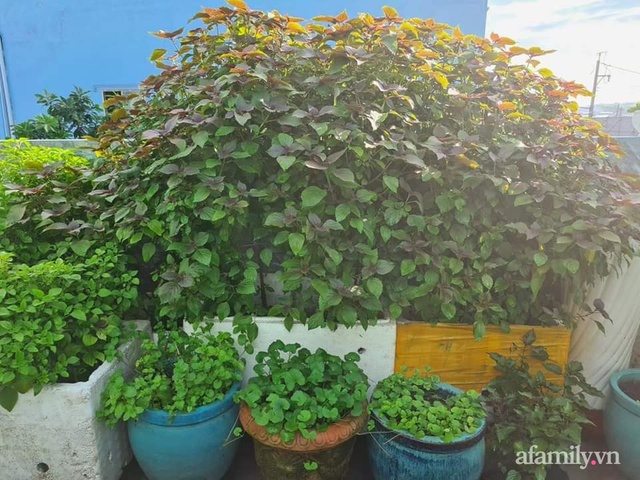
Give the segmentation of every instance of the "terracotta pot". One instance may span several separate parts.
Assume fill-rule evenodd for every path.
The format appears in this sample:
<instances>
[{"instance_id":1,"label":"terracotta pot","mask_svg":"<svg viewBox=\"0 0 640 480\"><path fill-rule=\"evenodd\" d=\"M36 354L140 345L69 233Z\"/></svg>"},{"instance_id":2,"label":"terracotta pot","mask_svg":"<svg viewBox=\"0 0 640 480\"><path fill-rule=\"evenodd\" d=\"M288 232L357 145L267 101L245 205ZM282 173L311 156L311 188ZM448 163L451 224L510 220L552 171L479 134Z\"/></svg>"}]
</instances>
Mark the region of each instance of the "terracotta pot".
<instances>
[{"instance_id":1,"label":"terracotta pot","mask_svg":"<svg viewBox=\"0 0 640 480\"><path fill-rule=\"evenodd\" d=\"M357 434L362 431L368 420L366 409L360 417L347 417L333 424L324 432L318 432L315 439L307 439L297 433L292 443L285 443L279 435L268 434L265 427L256 424L247 405L243 402L240 407L239 419L246 433L254 439L256 462L266 480L347 480L349 471L349 464ZM315 462L319 465L317 470L307 471L304 466L305 462Z\"/></svg>"}]
</instances>

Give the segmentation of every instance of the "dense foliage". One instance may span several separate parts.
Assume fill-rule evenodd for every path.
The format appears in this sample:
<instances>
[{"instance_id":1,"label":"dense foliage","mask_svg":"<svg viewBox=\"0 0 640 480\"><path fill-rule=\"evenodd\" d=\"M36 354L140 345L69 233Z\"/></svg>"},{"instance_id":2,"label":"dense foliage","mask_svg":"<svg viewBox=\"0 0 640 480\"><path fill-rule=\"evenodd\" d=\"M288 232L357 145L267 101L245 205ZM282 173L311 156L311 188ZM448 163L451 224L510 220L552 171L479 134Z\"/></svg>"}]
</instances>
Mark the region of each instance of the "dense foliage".
<instances>
[{"instance_id":1,"label":"dense foliage","mask_svg":"<svg viewBox=\"0 0 640 480\"><path fill-rule=\"evenodd\" d=\"M589 423L585 415L588 408L585 395L601 396L600 392L588 385L582 373L582 365L578 362L569 362L563 372L562 368L549 360L549 356L544 347L534 346L536 339L535 333L532 329L523 337L521 346L514 345L515 358L510 358L494 353L490 354L496 365L498 377L490 383L484 397L492 418L487 435L487 446L493 470L491 480L542 480L546 478L548 465L516 465L517 453L527 451L532 447L544 452L569 452L570 448L581 443L582 426ZM541 363L543 369L557 375L563 374L562 381L557 383L548 380L542 371L535 371L531 365Z\"/></svg>"},{"instance_id":2,"label":"dense foliage","mask_svg":"<svg viewBox=\"0 0 640 480\"><path fill-rule=\"evenodd\" d=\"M423 376L421 371L416 371L411 377L399 373L391 375L380 382L373 393L370 409L376 417L382 421L385 427L391 430L404 433L418 440L428 436L441 438L447 444L465 434L473 434L478 431L486 414L479 400L479 394L472 390L456 395L448 393L439 388L440 380L436 375Z\"/></svg>"},{"instance_id":3,"label":"dense foliage","mask_svg":"<svg viewBox=\"0 0 640 480\"><path fill-rule=\"evenodd\" d=\"M5 183L17 184L27 187L35 187L38 183L34 172L40 172L46 167L52 168L58 165L63 165L67 170L67 174L72 174L73 170L88 166L88 161L84 158L67 149L33 146L26 140L7 140L0 143L0 189L3 189ZM68 175L67 180L72 179Z\"/></svg>"},{"instance_id":4,"label":"dense foliage","mask_svg":"<svg viewBox=\"0 0 640 480\"><path fill-rule=\"evenodd\" d=\"M28 265L13 262L10 253L0 252L0 405L11 411L18 398L18 393L25 393L32 387L36 395L45 385L60 382L84 381L95 368L104 361L113 359L124 332L122 321L124 315L135 303L138 281L134 274L123 269L121 257L115 245L98 248L81 263L67 263L60 259Z\"/></svg>"},{"instance_id":5,"label":"dense foliage","mask_svg":"<svg viewBox=\"0 0 640 480\"><path fill-rule=\"evenodd\" d=\"M609 263L635 251L638 226L632 189L613 173L607 154L618 149L594 122L579 115L574 97L588 93L582 86L556 78L548 69L538 67L542 49L518 47L505 37L478 38L429 20L400 18L392 8L385 8L383 17L320 17L305 25L291 17L251 10L241 0L232 0L233 8L205 9L195 17L205 24L189 32L158 33L178 45L175 55L157 49L151 57L163 71L143 82L140 93L121 100L100 136L101 152L117 160L127 173L104 177L104 195L114 199L112 213L120 240L141 245L145 260L154 265L161 318L199 320L203 315L234 316L250 340L255 334L246 315L267 312L315 327L371 323L382 316L473 324L478 338L490 322L507 330L509 323L548 324L573 321L563 307L567 291L580 303L585 284L610 270ZM288 299L280 305L266 304L264 277L275 271Z\"/></svg>"},{"instance_id":6,"label":"dense foliage","mask_svg":"<svg viewBox=\"0 0 640 480\"><path fill-rule=\"evenodd\" d=\"M315 438L318 432L323 432L332 424L347 416L359 416L365 413L368 379L357 363L361 358L355 353L349 353L343 358L328 353L322 349L318 349L313 353L297 344L285 344L281 341L276 341L269 346L268 351L258 353L256 357L257 364L254 368L257 377L250 379L248 385L236 395L237 400L247 404L256 423L265 427L268 433L280 435L284 442L291 443L297 434L306 438Z\"/></svg>"},{"instance_id":7,"label":"dense foliage","mask_svg":"<svg viewBox=\"0 0 640 480\"><path fill-rule=\"evenodd\" d=\"M36 94L37 103L45 107L48 113L38 115L34 118L13 126L13 135L19 138L38 139L53 139L82 138L86 136L94 136L104 119L101 107L92 100L88 92L77 87L66 97L45 91L41 94Z\"/></svg>"},{"instance_id":8,"label":"dense foliage","mask_svg":"<svg viewBox=\"0 0 640 480\"><path fill-rule=\"evenodd\" d=\"M143 354L136 362L136 376L132 379L126 379L121 372L116 373L110 380L103 394L102 401L102 408L97 415L106 420L108 424L114 425L121 420L127 421L136 419L147 409L162 410L174 415L178 413L189 413L199 407L211 404L224 398L234 384L241 380L244 366L240 359L233 340L229 334L221 333L214 335L198 331L196 335L188 336L183 332L175 331L168 332L164 331L159 333L157 342L149 339L145 340L142 345Z\"/></svg>"}]
</instances>

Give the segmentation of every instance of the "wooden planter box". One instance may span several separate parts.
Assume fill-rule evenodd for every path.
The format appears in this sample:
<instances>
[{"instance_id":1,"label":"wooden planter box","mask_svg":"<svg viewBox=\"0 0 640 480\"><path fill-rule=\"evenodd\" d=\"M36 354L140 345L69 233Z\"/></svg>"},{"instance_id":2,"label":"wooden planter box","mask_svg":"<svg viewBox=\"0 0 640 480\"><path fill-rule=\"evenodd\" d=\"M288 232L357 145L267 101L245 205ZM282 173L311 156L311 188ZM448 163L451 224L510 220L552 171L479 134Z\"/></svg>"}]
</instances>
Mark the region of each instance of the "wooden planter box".
<instances>
[{"instance_id":1,"label":"wooden planter box","mask_svg":"<svg viewBox=\"0 0 640 480\"><path fill-rule=\"evenodd\" d=\"M534 328L537 338L535 345L546 347L551 360L563 366L567 363L572 331L563 327L538 327L511 325L511 333L505 334L497 327L487 327L485 338L479 341L474 339L472 327L468 325L430 324L419 322L397 323L396 341L395 372L400 372L403 366L409 367L409 373L416 369L424 369L428 364L432 369L432 373L439 375L442 381L464 389L482 390L496 375L495 364L488 354L494 352L507 356L513 356L513 344L522 345L521 340L524 334ZM559 377L544 370L545 377L559 381Z\"/></svg>"}]
</instances>

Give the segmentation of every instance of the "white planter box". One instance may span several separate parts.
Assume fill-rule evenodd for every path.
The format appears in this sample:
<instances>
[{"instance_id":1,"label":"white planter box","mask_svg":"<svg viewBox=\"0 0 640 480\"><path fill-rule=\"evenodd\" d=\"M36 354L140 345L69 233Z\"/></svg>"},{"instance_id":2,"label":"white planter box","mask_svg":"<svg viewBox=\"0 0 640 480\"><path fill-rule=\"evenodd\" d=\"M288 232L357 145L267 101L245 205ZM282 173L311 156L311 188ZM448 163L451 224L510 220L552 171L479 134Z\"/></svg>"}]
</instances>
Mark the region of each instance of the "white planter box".
<instances>
[{"instance_id":1,"label":"white planter box","mask_svg":"<svg viewBox=\"0 0 640 480\"><path fill-rule=\"evenodd\" d=\"M277 340L281 340L285 343L297 343L313 352L318 348L322 348L332 354L343 356L350 352L358 352L361 357L360 366L368 377L372 386L384 378L393 373L394 367L396 343L396 325L394 321L388 320L379 320L375 326L371 326L366 330L360 326L349 328L340 325L335 332L325 328L319 328L311 330L301 324L295 324L290 332L284 327L283 318L263 317L256 317L255 320L259 328L258 336L254 344L255 353L252 355L244 354L248 364L244 374L244 385L249 378L254 377L255 354L266 350L271 343ZM221 322L212 321L212 331L233 332L232 318L228 318ZM195 330L191 324L185 323L184 330L190 334Z\"/></svg>"},{"instance_id":2,"label":"white planter box","mask_svg":"<svg viewBox=\"0 0 640 480\"><path fill-rule=\"evenodd\" d=\"M135 341L121 347L122 358L112 363L105 363L92 373L87 382L47 385L36 397L30 392L19 397L18 402L11 413L0 408L0 478L10 480L119 480L124 467L132 458L125 427L122 423L113 429L95 417L95 413L99 408L101 395L108 380L117 369L131 373L140 354L140 341ZM150 331L149 322L137 320L137 329Z\"/></svg>"}]
</instances>

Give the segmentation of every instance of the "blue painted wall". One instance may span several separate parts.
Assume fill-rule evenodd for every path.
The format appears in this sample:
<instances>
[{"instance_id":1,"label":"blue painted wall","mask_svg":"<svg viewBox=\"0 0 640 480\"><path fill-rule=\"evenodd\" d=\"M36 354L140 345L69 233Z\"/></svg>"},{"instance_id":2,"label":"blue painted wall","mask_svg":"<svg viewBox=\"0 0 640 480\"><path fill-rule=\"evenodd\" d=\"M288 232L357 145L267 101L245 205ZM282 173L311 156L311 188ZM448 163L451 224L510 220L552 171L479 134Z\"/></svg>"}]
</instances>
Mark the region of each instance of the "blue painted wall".
<instances>
[{"instance_id":1,"label":"blue painted wall","mask_svg":"<svg viewBox=\"0 0 640 480\"><path fill-rule=\"evenodd\" d=\"M224 3L220 0L209 3L197 0L0 0L0 32L4 45L9 87L15 123L21 122L42 112L41 107L36 104L34 95L44 90L63 95L68 94L74 85L90 90L97 101L101 101L100 92L103 87L135 88L139 82L155 71L148 58L153 49L166 46L166 42L151 36L149 32L160 30L172 31L185 25L186 21L204 6L217 6ZM434 18L438 21L460 26L464 32L484 35L488 0L324 0L247 0L252 9L274 10L306 18L323 14L337 14L345 8L351 16L362 11L380 15L382 5L392 5L405 17ZM0 138L6 130L0 114Z\"/></svg>"}]
</instances>

